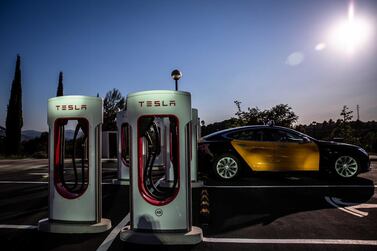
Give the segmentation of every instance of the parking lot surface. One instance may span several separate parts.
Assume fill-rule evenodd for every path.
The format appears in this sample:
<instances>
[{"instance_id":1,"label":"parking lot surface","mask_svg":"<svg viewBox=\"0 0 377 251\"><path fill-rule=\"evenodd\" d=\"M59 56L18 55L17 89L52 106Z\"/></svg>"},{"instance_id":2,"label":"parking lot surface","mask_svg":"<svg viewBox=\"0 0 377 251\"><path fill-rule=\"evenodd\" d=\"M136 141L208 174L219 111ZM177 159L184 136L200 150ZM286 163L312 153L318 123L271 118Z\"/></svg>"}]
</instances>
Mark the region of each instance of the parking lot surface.
<instances>
[{"instance_id":1,"label":"parking lot surface","mask_svg":"<svg viewBox=\"0 0 377 251\"><path fill-rule=\"evenodd\" d=\"M376 191L377 171L377 161L372 161L372 170L348 181L338 180L311 173L257 174L229 183L207 180L203 188L193 188L192 199L193 225L202 227L204 235L203 243L193 246L158 246L153 250L305 250L377 250L377 195ZM48 173L47 160L23 159L25 160L0 160L0 250L133 250L144 250L148 247L141 245L132 245L121 241L118 234L121 227L127 223L129 212L129 186L125 186L113 184L112 180L116 178L116 162L111 161L103 163L103 217L111 219L113 228L107 232L96 234L58 234L37 232L37 221L48 216ZM209 215L201 214L200 200L203 189L208 193L209 203Z\"/></svg>"}]
</instances>

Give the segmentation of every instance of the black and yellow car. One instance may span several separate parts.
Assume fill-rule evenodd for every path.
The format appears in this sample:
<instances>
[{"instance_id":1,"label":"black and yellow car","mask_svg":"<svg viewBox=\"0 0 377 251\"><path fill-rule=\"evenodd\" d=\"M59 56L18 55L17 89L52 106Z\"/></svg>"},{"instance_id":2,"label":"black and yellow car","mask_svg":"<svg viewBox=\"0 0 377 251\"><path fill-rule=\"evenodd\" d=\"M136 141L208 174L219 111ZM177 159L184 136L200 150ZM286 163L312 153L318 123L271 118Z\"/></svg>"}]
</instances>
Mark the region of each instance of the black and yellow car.
<instances>
[{"instance_id":1,"label":"black and yellow car","mask_svg":"<svg viewBox=\"0 0 377 251\"><path fill-rule=\"evenodd\" d=\"M199 141L199 167L202 171L206 171L205 168L210 168L212 172L218 179L227 180L235 179L240 175L242 168L246 167L256 172L261 171L326 171L342 178L351 178L370 169L370 163L368 153L363 149L357 146L342 143L318 140L304 134L288 128L278 126L256 125L235 128L219 131L204 137Z\"/></svg>"}]
</instances>

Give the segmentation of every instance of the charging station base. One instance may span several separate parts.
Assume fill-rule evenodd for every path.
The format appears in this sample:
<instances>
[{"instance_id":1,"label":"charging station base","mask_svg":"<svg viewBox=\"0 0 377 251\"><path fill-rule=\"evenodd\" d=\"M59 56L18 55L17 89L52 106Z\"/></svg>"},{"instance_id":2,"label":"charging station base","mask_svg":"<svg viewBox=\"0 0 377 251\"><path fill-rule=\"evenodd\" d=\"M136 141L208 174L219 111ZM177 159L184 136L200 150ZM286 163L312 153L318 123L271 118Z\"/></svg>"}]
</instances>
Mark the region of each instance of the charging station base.
<instances>
[{"instance_id":1,"label":"charging station base","mask_svg":"<svg viewBox=\"0 0 377 251\"><path fill-rule=\"evenodd\" d=\"M47 218L43 219L38 222L38 230L43 232L62 233L72 234L75 233L97 233L104 232L110 229L112 225L111 226L111 221L108 219L102 218L100 222L99 223L91 224L80 223L70 222L57 222L51 221Z\"/></svg>"},{"instance_id":2,"label":"charging station base","mask_svg":"<svg viewBox=\"0 0 377 251\"><path fill-rule=\"evenodd\" d=\"M194 188L199 188L204 187L204 182L200 180L196 180L198 181L191 181L191 187Z\"/></svg>"},{"instance_id":3,"label":"charging station base","mask_svg":"<svg viewBox=\"0 0 377 251\"><path fill-rule=\"evenodd\" d=\"M120 239L123 241L135 244L154 245L195 245L201 243L203 239L202 229L198 227L193 226L191 231L186 233L176 233L152 232L154 233L148 232L138 232L131 230L129 225L121 229L120 235Z\"/></svg>"}]
</instances>

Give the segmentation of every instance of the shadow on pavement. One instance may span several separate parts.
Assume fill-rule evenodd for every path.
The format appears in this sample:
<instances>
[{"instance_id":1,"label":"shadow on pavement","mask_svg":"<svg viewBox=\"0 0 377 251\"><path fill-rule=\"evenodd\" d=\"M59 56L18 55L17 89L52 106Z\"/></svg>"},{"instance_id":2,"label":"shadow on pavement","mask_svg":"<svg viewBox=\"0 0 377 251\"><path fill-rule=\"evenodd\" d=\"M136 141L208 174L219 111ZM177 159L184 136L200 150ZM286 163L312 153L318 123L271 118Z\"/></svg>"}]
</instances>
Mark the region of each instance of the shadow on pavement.
<instances>
[{"instance_id":1,"label":"shadow on pavement","mask_svg":"<svg viewBox=\"0 0 377 251\"><path fill-rule=\"evenodd\" d=\"M326 202L325 197L336 197L348 202L363 203L369 200L374 195L374 184L372 180L359 177L347 181L341 180L336 180L329 178L320 178L316 175L312 176L305 176L301 178L291 174L282 174L266 175L258 175L258 179L252 178L230 183L224 183L210 180L206 183L210 199L210 215L208 219L208 228L205 229L205 235L211 235L223 233L259 224L264 225L268 225L280 218L289 215L301 212L332 208L334 207ZM225 188L221 186L238 186L235 188ZM242 187L251 185L254 186L252 188Z\"/></svg>"}]
</instances>

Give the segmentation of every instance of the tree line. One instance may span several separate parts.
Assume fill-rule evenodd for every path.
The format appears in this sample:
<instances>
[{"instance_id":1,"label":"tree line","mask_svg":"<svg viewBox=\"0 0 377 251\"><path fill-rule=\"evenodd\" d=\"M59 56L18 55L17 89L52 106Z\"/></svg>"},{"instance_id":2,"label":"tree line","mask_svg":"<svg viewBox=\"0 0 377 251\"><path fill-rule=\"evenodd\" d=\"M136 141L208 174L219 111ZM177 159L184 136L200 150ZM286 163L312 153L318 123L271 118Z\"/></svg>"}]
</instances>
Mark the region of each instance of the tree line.
<instances>
[{"instance_id":1,"label":"tree line","mask_svg":"<svg viewBox=\"0 0 377 251\"><path fill-rule=\"evenodd\" d=\"M345 104L340 111L341 118L335 121L331 119L320 122L314 121L308 125L298 124L297 125L298 117L293 111L291 107L287 104L280 104L268 109L262 110L257 107L248 107L246 111L241 108L241 101L234 101L236 108L235 116L220 122L217 122L206 125L205 121L201 121L201 130L202 136L221 130L236 127L250 125L260 125L267 124L272 121L276 125L288 127L304 133L315 138L322 140L330 140L353 144L361 146L369 152L377 153L377 122L375 121L364 122L359 120L353 120L353 112Z\"/></svg>"},{"instance_id":2,"label":"tree line","mask_svg":"<svg viewBox=\"0 0 377 251\"><path fill-rule=\"evenodd\" d=\"M273 121L275 124L287 127L291 127L298 120L298 116L294 113L291 107L287 104L280 104L275 106L270 109L261 110L260 108L256 107L248 107L246 111L242 110L240 101L234 101L237 109L236 114L235 112L236 117L232 117L228 119L221 122L217 122L207 125L206 125L204 121L201 121L201 132L203 136L217 131L234 127L244 126L249 125L261 125L266 124Z\"/></svg>"}]
</instances>

